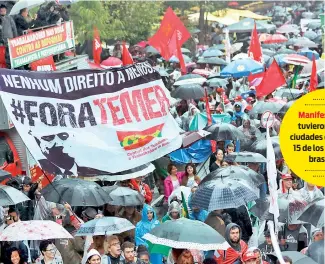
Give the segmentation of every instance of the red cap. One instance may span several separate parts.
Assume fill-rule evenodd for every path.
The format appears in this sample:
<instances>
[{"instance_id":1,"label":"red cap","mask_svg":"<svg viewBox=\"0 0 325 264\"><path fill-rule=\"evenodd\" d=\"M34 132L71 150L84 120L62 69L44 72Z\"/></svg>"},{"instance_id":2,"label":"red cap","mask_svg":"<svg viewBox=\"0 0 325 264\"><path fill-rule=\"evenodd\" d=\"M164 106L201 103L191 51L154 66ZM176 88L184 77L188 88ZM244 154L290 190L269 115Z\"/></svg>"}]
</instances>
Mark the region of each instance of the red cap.
<instances>
[{"instance_id":1,"label":"red cap","mask_svg":"<svg viewBox=\"0 0 325 264\"><path fill-rule=\"evenodd\" d=\"M235 101L241 101L242 99L242 98L239 94L235 99Z\"/></svg>"},{"instance_id":2,"label":"red cap","mask_svg":"<svg viewBox=\"0 0 325 264\"><path fill-rule=\"evenodd\" d=\"M249 261L247 260L257 259L257 255L253 252L246 252L243 256L243 261Z\"/></svg>"},{"instance_id":3,"label":"red cap","mask_svg":"<svg viewBox=\"0 0 325 264\"><path fill-rule=\"evenodd\" d=\"M224 104L229 104L230 103L229 99L224 99Z\"/></svg>"},{"instance_id":4,"label":"red cap","mask_svg":"<svg viewBox=\"0 0 325 264\"><path fill-rule=\"evenodd\" d=\"M253 109L252 105L247 105L245 109L246 110L251 111Z\"/></svg>"},{"instance_id":5,"label":"red cap","mask_svg":"<svg viewBox=\"0 0 325 264\"><path fill-rule=\"evenodd\" d=\"M227 95L225 94L222 95L222 96L224 100L228 99Z\"/></svg>"},{"instance_id":6,"label":"red cap","mask_svg":"<svg viewBox=\"0 0 325 264\"><path fill-rule=\"evenodd\" d=\"M283 180L288 179L292 179L292 176L289 174L282 174L281 177Z\"/></svg>"},{"instance_id":7,"label":"red cap","mask_svg":"<svg viewBox=\"0 0 325 264\"><path fill-rule=\"evenodd\" d=\"M217 88L217 92L219 93L223 93L225 90L222 88Z\"/></svg>"},{"instance_id":8,"label":"red cap","mask_svg":"<svg viewBox=\"0 0 325 264\"><path fill-rule=\"evenodd\" d=\"M249 102L253 101L253 98L252 97L248 97L247 96L246 101Z\"/></svg>"}]
</instances>

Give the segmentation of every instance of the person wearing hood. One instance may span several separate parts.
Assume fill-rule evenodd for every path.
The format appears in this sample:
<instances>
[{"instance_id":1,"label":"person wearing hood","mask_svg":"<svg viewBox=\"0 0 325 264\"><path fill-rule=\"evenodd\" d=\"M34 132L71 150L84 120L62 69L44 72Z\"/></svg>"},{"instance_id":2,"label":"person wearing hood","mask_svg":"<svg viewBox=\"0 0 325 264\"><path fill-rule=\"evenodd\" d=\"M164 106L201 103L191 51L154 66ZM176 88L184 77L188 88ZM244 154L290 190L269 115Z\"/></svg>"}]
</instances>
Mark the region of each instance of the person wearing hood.
<instances>
[{"instance_id":1,"label":"person wearing hood","mask_svg":"<svg viewBox=\"0 0 325 264\"><path fill-rule=\"evenodd\" d=\"M157 216L154 210L150 205L144 204L144 206L142 212L142 217L141 221L137 223L135 231L135 240L136 246L143 245L144 245L148 247L147 243L143 238L144 235L149 232L155 227L160 224L159 223L158 219L157 221Z\"/></svg>"},{"instance_id":2,"label":"person wearing hood","mask_svg":"<svg viewBox=\"0 0 325 264\"><path fill-rule=\"evenodd\" d=\"M157 218L156 212L154 210L152 206L145 204L144 204L142 212L142 217L141 221L137 223L135 230L135 240L136 246L143 245L148 246L147 242L143 238L144 235L148 233L154 228L160 224ZM157 264L162 263L162 256L159 254L151 254L150 258L151 262Z\"/></svg>"},{"instance_id":3,"label":"person wearing hood","mask_svg":"<svg viewBox=\"0 0 325 264\"><path fill-rule=\"evenodd\" d=\"M259 130L254 126L251 125L251 121L247 115L243 115L243 124L238 129L243 132L246 137L252 141L255 141L261 134Z\"/></svg>"},{"instance_id":4,"label":"person wearing hood","mask_svg":"<svg viewBox=\"0 0 325 264\"><path fill-rule=\"evenodd\" d=\"M311 183L305 182L303 188L299 190L300 193L306 202L311 203L316 200L319 199L324 198L324 196L322 192L313 184Z\"/></svg>"},{"instance_id":5,"label":"person wearing hood","mask_svg":"<svg viewBox=\"0 0 325 264\"><path fill-rule=\"evenodd\" d=\"M233 87L230 92L229 95L229 100L234 101L236 97L241 95L243 92L240 88L240 83L238 81L234 81L236 82L233 82Z\"/></svg>"},{"instance_id":6,"label":"person wearing hood","mask_svg":"<svg viewBox=\"0 0 325 264\"><path fill-rule=\"evenodd\" d=\"M241 263L242 258L243 254L245 254L248 248L247 244L242 240L241 239L241 228L237 224L231 223L227 225L225 232L225 238L228 243L231 246L226 250L219 250L215 253L215 257L217 261L218 264L228 264Z\"/></svg>"},{"instance_id":7,"label":"person wearing hood","mask_svg":"<svg viewBox=\"0 0 325 264\"><path fill-rule=\"evenodd\" d=\"M312 232L312 242L315 242L319 241L324 240L324 235L321 229L317 228ZM300 251L301 253L306 254L306 253L308 249L308 247L307 247Z\"/></svg>"},{"instance_id":8,"label":"person wearing hood","mask_svg":"<svg viewBox=\"0 0 325 264\"><path fill-rule=\"evenodd\" d=\"M237 101L234 105L234 110L232 118L232 124L236 126L236 127L240 127L242 124L244 112L242 110L242 104L238 102Z\"/></svg>"},{"instance_id":9,"label":"person wearing hood","mask_svg":"<svg viewBox=\"0 0 325 264\"><path fill-rule=\"evenodd\" d=\"M177 201L173 201L169 206L167 214L162 218L162 221L163 223L170 220L174 221L180 218L182 213L182 209L180 205Z\"/></svg>"},{"instance_id":10,"label":"person wearing hood","mask_svg":"<svg viewBox=\"0 0 325 264\"><path fill-rule=\"evenodd\" d=\"M247 243L253 234L252 224L249 215L246 205L242 205L237 208L232 208L224 210L226 212L231 216L232 222L238 224L241 228L241 239Z\"/></svg>"},{"instance_id":11,"label":"person wearing hood","mask_svg":"<svg viewBox=\"0 0 325 264\"><path fill-rule=\"evenodd\" d=\"M207 218L209 213L205 210L197 207L193 207L191 202L193 193L197 187L196 188L192 188L192 193L189 195L188 202L190 209L191 209L189 213L189 219L193 220L197 220L203 222L205 222Z\"/></svg>"},{"instance_id":12,"label":"person wearing hood","mask_svg":"<svg viewBox=\"0 0 325 264\"><path fill-rule=\"evenodd\" d=\"M88 252L87 256L87 260L86 264L100 264L101 262L101 258L100 254L97 250L93 249L92 249Z\"/></svg>"}]
</instances>

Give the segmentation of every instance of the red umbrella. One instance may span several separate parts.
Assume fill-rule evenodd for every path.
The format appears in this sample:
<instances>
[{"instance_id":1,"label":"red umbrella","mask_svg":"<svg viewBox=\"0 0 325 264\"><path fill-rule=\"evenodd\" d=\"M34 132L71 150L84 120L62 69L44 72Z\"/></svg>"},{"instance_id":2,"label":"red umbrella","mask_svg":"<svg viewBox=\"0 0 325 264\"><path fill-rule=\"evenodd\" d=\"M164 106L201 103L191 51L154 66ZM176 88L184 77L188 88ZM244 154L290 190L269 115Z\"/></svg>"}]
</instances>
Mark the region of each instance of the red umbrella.
<instances>
[{"instance_id":1,"label":"red umbrella","mask_svg":"<svg viewBox=\"0 0 325 264\"><path fill-rule=\"evenodd\" d=\"M123 63L122 62L119 58L113 57L109 57L109 58L101 62L101 67L105 68L116 67L122 66Z\"/></svg>"},{"instance_id":2,"label":"red umbrella","mask_svg":"<svg viewBox=\"0 0 325 264\"><path fill-rule=\"evenodd\" d=\"M230 8L231 6L234 7L239 5L238 2L234 1L233 1L231 2L229 2L228 5Z\"/></svg>"},{"instance_id":3,"label":"red umbrella","mask_svg":"<svg viewBox=\"0 0 325 264\"><path fill-rule=\"evenodd\" d=\"M140 41L140 42L135 45L136 46L140 46L138 47L145 48L148 44L148 42L146 41Z\"/></svg>"},{"instance_id":4,"label":"red umbrella","mask_svg":"<svg viewBox=\"0 0 325 264\"><path fill-rule=\"evenodd\" d=\"M309 63L311 61L306 57L301 55L295 54L290 54L284 57L283 57L282 61L288 64L299 65L304 65Z\"/></svg>"},{"instance_id":5,"label":"red umbrella","mask_svg":"<svg viewBox=\"0 0 325 264\"><path fill-rule=\"evenodd\" d=\"M201 69L194 69L192 72L192 73L200 75L206 78L211 74L211 72L207 70Z\"/></svg>"},{"instance_id":6,"label":"red umbrella","mask_svg":"<svg viewBox=\"0 0 325 264\"><path fill-rule=\"evenodd\" d=\"M259 40L260 42L264 42L265 40L266 39L272 35L265 33L263 33L259 35Z\"/></svg>"},{"instance_id":7,"label":"red umbrella","mask_svg":"<svg viewBox=\"0 0 325 264\"><path fill-rule=\"evenodd\" d=\"M266 44L277 43L281 43L286 42L289 40L286 37L281 34L275 34L267 36L263 42Z\"/></svg>"},{"instance_id":8,"label":"red umbrella","mask_svg":"<svg viewBox=\"0 0 325 264\"><path fill-rule=\"evenodd\" d=\"M89 64L90 69L101 69L99 70L105 69L96 64L90 61L88 61L88 66Z\"/></svg>"}]
</instances>

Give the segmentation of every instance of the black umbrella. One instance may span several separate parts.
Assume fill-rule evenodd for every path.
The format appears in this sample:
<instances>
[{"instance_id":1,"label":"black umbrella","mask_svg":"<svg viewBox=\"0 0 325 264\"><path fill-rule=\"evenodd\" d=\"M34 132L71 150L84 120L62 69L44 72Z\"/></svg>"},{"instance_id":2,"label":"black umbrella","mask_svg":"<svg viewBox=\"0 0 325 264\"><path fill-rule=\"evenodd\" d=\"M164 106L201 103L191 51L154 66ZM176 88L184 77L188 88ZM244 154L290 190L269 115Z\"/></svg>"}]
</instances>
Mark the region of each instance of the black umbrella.
<instances>
[{"instance_id":1,"label":"black umbrella","mask_svg":"<svg viewBox=\"0 0 325 264\"><path fill-rule=\"evenodd\" d=\"M249 148L250 151L259 153L266 157L267 146L266 137L261 137L257 139ZM275 153L275 157L277 160L283 158L280 147L279 139L278 135L277 137L271 137L272 145Z\"/></svg>"},{"instance_id":2,"label":"black umbrella","mask_svg":"<svg viewBox=\"0 0 325 264\"><path fill-rule=\"evenodd\" d=\"M248 202L253 201L259 198L259 190L253 185L249 185L247 181L240 179L222 179L220 180L212 181L208 181L204 183L200 183L198 189L193 195L192 202L192 206L208 210L209 211L231 208L237 208L242 205L246 205Z\"/></svg>"},{"instance_id":3,"label":"black umbrella","mask_svg":"<svg viewBox=\"0 0 325 264\"><path fill-rule=\"evenodd\" d=\"M267 161L265 157L262 155L261 154L252 152L245 151L243 152L235 152L231 153L226 156L225 156L224 160L228 162L241 162L258 163L262 163Z\"/></svg>"},{"instance_id":4,"label":"black umbrella","mask_svg":"<svg viewBox=\"0 0 325 264\"><path fill-rule=\"evenodd\" d=\"M296 101L292 100L294 101L291 101L282 106L282 107L279 111L278 113L283 114L285 114L294 103Z\"/></svg>"},{"instance_id":5,"label":"black umbrella","mask_svg":"<svg viewBox=\"0 0 325 264\"><path fill-rule=\"evenodd\" d=\"M276 102L270 102L258 101L255 105L250 113L251 114L262 114L267 111L271 111L273 113L278 113L279 111L283 106L284 105Z\"/></svg>"},{"instance_id":6,"label":"black umbrella","mask_svg":"<svg viewBox=\"0 0 325 264\"><path fill-rule=\"evenodd\" d=\"M321 200L314 202L306 207L303 212L299 217L298 220L309 223L316 227L320 227L320 228L324 226L324 212L325 200L323 199L322 198Z\"/></svg>"},{"instance_id":7,"label":"black umbrella","mask_svg":"<svg viewBox=\"0 0 325 264\"><path fill-rule=\"evenodd\" d=\"M184 85L181 85L171 92L172 97L177 98L188 100L191 99L199 99L203 97L205 95L203 87L199 84L188 84Z\"/></svg>"},{"instance_id":8,"label":"black umbrella","mask_svg":"<svg viewBox=\"0 0 325 264\"><path fill-rule=\"evenodd\" d=\"M0 170L0 182L4 180L8 179L12 177L11 173L8 172L4 170Z\"/></svg>"},{"instance_id":9,"label":"black umbrella","mask_svg":"<svg viewBox=\"0 0 325 264\"><path fill-rule=\"evenodd\" d=\"M42 195L44 196L45 200L57 203L62 203L66 202L73 206L95 206L97 207L107 203L111 199L108 199L107 194L102 188L101 186L94 182L91 182L79 179L62 179L46 186L42 191Z\"/></svg>"},{"instance_id":10,"label":"black umbrella","mask_svg":"<svg viewBox=\"0 0 325 264\"><path fill-rule=\"evenodd\" d=\"M286 88L281 88L283 89L278 89L275 93L275 97L284 98L285 98L289 101L297 99L303 95L305 93L302 90Z\"/></svg>"},{"instance_id":11,"label":"black umbrella","mask_svg":"<svg viewBox=\"0 0 325 264\"><path fill-rule=\"evenodd\" d=\"M107 193L110 200L108 203L112 205L119 206L134 206L143 205L144 203L144 197L138 192L127 187L123 187L114 185L116 186L113 188L109 186L110 187L103 187L104 191Z\"/></svg>"},{"instance_id":12,"label":"black umbrella","mask_svg":"<svg viewBox=\"0 0 325 264\"><path fill-rule=\"evenodd\" d=\"M238 166L229 166L224 168L220 168L210 173L205 177L204 178L201 183L203 184L210 181L214 181L222 179L228 180L229 179L242 179L251 183L255 185L255 186L259 186L263 183L265 182L264 176L245 166L240 165Z\"/></svg>"},{"instance_id":13,"label":"black umbrella","mask_svg":"<svg viewBox=\"0 0 325 264\"><path fill-rule=\"evenodd\" d=\"M20 191L13 187L8 186L4 185L0 185L0 206L6 206L13 205L30 200L27 196Z\"/></svg>"},{"instance_id":14,"label":"black umbrella","mask_svg":"<svg viewBox=\"0 0 325 264\"><path fill-rule=\"evenodd\" d=\"M298 251L285 251L281 252L282 256L286 256L290 258L291 259L293 264L318 264L314 260ZM267 254L267 256L275 263L277 260L278 259L275 253ZM325 250L323 249L322 249L323 251Z\"/></svg>"},{"instance_id":15,"label":"black umbrella","mask_svg":"<svg viewBox=\"0 0 325 264\"><path fill-rule=\"evenodd\" d=\"M203 129L211 133L211 135L207 136L207 139L220 141L231 140L244 140L245 136L242 131L241 131L236 127L234 125L225 123L210 125Z\"/></svg>"},{"instance_id":16,"label":"black umbrella","mask_svg":"<svg viewBox=\"0 0 325 264\"><path fill-rule=\"evenodd\" d=\"M279 222L284 223L293 224L297 224L301 223L301 220L298 220L298 216L302 213L304 209L307 205L307 203L299 193L290 193L288 194L279 194L278 199L279 212L280 214L278 220ZM273 220L273 215L269 213L270 201L270 197L262 199L255 200L256 204L249 210L262 221L267 220Z\"/></svg>"}]
</instances>

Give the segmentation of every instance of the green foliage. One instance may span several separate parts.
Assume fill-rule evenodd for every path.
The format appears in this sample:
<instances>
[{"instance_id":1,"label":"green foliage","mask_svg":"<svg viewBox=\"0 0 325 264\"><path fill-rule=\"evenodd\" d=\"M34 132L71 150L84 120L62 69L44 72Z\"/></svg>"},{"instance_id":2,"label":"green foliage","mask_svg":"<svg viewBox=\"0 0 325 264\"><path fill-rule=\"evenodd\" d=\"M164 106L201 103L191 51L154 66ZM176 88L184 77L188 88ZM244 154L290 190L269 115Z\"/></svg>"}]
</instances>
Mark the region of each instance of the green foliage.
<instances>
[{"instance_id":1,"label":"green foliage","mask_svg":"<svg viewBox=\"0 0 325 264\"><path fill-rule=\"evenodd\" d=\"M107 39L124 40L133 44L141 40L145 40L153 33L152 30L155 23L159 24L160 20L159 15L161 14L162 8L161 2L153 1L146 2L136 1L81 1L72 5L70 16L74 22L75 32L78 41L82 42L86 39L91 39L94 25L98 28L102 40Z\"/></svg>"},{"instance_id":2,"label":"green foliage","mask_svg":"<svg viewBox=\"0 0 325 264\"><path fill-rule=\"evenodd\" d=\"M95 25L100 32L101 38L106 38L105 29L106 27L105 22L107 19L107 13L103 10L103 1L79 1L78 3L72 4L70 11L69 10L71 20L73 20L74 25L75 35L78 41L81 42L85 41L87 39L92 39L93 35L93 29Z\"/></svg>"}]
</instances>

